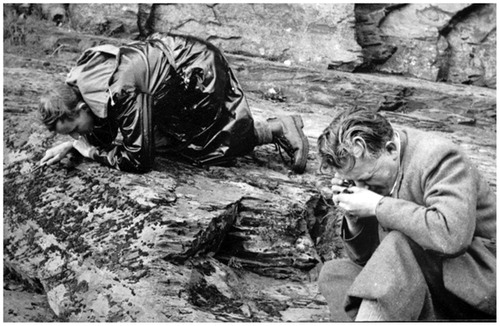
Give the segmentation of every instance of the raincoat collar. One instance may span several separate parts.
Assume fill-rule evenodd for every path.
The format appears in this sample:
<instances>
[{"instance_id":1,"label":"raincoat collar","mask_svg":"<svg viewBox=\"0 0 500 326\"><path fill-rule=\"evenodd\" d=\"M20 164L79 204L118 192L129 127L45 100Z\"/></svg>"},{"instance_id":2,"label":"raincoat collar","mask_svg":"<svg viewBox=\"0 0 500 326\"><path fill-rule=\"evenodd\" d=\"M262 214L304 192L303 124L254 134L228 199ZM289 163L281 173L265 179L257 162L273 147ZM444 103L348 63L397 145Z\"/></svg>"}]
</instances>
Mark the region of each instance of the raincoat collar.
<instances>
[{"instance_id":1,"label":"raincoat collar","mask_svg":"<svg viewBox=\"0 0 500 326\"><path fill-rule=\"evenodd\" d=\"M69 73L66 79L67 84L78 88L83 99L97 117L102 118L106 118L108 114L109 87L111 78L118 66L118 61L119 47L107 44L91 48L85 51L77 61L76 65Z\"/></svg>"}]
</instances>

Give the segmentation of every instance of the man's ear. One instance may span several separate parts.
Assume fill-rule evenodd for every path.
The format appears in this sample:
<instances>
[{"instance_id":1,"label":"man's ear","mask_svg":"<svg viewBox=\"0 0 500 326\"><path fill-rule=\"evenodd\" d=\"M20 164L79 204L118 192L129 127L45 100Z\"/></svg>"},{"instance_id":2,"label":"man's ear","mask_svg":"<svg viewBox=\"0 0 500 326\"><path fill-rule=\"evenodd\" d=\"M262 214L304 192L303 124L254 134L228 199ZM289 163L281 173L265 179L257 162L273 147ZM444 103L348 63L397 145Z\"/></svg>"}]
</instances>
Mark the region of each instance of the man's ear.
<instances>
[{"instance_id":1,"label":"man's ear","mask_svg":"<svg viewBox=\"0 0 500 326\"><path fill-rule=\"evenodd\" d=\"M362 157L365 153L367 149L367 146L364 139L358 136L357 136L353 138L353 142L352 148L354 156L360 158L358 157Z\"/></svg>"}]
</instances>

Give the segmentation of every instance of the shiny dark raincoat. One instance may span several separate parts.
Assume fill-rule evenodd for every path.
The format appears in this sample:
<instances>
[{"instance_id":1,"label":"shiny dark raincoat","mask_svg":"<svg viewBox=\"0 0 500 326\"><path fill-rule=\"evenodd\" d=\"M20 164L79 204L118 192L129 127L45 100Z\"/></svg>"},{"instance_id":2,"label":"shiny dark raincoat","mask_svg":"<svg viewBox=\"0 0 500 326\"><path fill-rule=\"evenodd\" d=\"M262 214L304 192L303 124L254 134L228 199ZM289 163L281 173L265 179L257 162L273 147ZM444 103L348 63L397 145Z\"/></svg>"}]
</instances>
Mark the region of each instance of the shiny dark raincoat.
<instances>
[{"instance_id":1,"label":"shiny dark raincoat","mask_svg":"<svg viewBox=\"0 0 500 326\"><path fill-rule=\"evenodd\" d=\"M98 149L94 159L101 163L124 171L141 172L149 170L152 166L155 153L169 153L181 156L199 164L220 164L234 157L251 151L256 144L256 140L253 119L242 90L222 53L213 45L192 37L156 34L144 42L137 42L123 46L103 45L86 50L68 75L66 82L78 90L97 118L93 132L84 137ZM122 142L115 142L119 131L122 136Z\"/></svg>"}]
</instances>

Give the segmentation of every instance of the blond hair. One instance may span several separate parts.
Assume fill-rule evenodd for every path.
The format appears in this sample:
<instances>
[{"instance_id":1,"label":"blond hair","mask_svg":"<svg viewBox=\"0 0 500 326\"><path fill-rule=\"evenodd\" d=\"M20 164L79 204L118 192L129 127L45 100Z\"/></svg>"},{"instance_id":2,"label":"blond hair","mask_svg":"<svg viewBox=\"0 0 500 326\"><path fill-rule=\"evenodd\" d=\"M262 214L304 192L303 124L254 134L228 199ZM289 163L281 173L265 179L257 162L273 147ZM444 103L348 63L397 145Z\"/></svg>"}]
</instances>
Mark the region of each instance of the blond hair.
<instances>
[{"instance_id":1,"label":"blond hair","mask_svg":"<svg viewBox=\"0 0 500 326\"><path fill-rule=\"evenodd\" d=\"M42 95L39 102L39 106L38 110L40 115L41 120L50 131L55 131L57 121L69 119L75 116L78 103L82 101L81 97L78 91L65 83L59 83L54 85L54 87Z\"/></svg>"}]
</instances>

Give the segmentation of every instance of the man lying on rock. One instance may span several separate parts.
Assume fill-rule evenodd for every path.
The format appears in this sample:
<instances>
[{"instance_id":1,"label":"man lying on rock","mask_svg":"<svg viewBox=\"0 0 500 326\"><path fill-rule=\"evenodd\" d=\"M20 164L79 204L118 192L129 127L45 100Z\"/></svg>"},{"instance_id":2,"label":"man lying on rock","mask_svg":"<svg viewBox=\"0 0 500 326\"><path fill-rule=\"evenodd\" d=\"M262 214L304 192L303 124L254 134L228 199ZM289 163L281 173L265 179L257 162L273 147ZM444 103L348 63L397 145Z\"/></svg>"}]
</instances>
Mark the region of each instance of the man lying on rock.
<instances>
[{"instance_id":1,"label":"man lying on rock","mask_svg":"<svg viewBox=\"0 0 500 326\"><path fill-rule=\"evenodd\" d=\"M136 42L120 47L109 45L98 46L85 51L67 77L65 83L57 86L42 96L39 109L43 123L52 131L72 136L76 140L63 143L48 150L39 164L46 165L58 162L73 148L86 157L111 167L130 172L144 172L151 169L155 155L169 155L202 165L223 165L232 162L235 157L247 154L257 145L275 143L291 157L291 169L297 173L303 173L306 167L309 145L302 129L304 125L300 116L280 116L261 121L254 120L241 87L220 50L211 44L193 37L160 34L156 33L143 42ZM118 130L121 134L121 141L117 142Z\"/></svg>"},{"instance_id":2,"label":"man lying on rock","mask_svg":"<svg viewBox=\"0 0 500 326\"><path fill-rule=\"evenodd\" d=\"M453 320L496 319L496 197L474 165L458 147L449 141L419 131L407 129L395 130L382 115L362 108L354 108L339 114L317 139L323 170L328 170L333 177L329 197L345 214L341 228L341 236L349 259L331 260L323 266L319 279L319 288L329 304L332 320L381 321ZM343 180L351 180L355 184L350 187L343 186Z\"/></svg>"}]
</instances>

